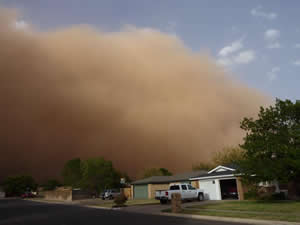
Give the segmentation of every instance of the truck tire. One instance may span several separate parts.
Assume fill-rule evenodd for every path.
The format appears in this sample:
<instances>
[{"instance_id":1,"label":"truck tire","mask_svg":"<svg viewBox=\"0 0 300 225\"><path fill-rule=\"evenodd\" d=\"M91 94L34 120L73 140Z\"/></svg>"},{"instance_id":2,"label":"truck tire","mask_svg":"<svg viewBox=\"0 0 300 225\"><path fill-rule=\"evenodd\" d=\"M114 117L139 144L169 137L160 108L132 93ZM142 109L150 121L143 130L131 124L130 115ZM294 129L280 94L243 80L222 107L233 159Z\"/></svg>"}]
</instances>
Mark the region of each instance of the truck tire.
<instances>
[{"instance_id":1,"label":"truck tire","mask_svg":"<svg viewBox=\"0 0 300 225\"><path fill-rule=\"evenodd\" d=\"M203 201L204 200L204 196L203 193L199 193L198 196L198 201Z\"/></svg>"},{"instance_id":2,"label":"truck tire","mask_svg":"<svg viewBox=\"0 0 300 225\"><path fill-rule=\"evenodd\" d=\"M167 202L167 200L165 199L160 199L160 203L162 204L166 204Z\"/></svg>"}]
</instances>

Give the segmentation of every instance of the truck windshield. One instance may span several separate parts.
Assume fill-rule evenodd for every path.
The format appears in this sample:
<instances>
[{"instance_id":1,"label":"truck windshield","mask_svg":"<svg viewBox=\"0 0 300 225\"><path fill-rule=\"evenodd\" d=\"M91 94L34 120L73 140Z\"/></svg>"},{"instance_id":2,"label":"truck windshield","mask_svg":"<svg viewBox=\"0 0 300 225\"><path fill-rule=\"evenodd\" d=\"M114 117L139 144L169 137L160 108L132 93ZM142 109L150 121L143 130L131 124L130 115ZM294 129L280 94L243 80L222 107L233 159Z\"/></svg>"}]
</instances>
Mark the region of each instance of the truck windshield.
<instances>
[{"instance_id":1,"label":"truck windshield","mask_svg":"<svg viewBox=\"0 0 300 225\"><path fill-rule=\"evenodd\" d=\"M195 190L197 188L192 187L194 186L188 185L188 189L191 190Z\"/></svg>"},{"instance_id":2,"label":"truck windshield","mask_svg":"<svg viewBox=\"0 0 300 225\"><path fill-rule=\"evenodd\" d=\"M170 186L170 190L180 190L180 189L179 185L172 185L174 186Z\"/></svg>"}]
</instances>

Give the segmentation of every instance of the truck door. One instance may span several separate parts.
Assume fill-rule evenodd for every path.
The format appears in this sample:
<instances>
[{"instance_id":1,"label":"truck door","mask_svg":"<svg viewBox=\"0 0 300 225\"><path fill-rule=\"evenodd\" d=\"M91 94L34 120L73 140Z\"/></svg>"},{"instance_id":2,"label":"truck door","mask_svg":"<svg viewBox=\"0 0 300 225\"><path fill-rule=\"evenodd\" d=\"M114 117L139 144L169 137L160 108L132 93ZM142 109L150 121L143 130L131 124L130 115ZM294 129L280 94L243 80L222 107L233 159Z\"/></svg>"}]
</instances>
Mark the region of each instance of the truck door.
<instances>
[{"instance_id":1,"label":"truck door","mask_svg":"<svg viewBox=\"0 0 300 225\"><path fill-rule=\"evenodd\" d=\"M181 186L182 192L181 196L182 194L182 199L188 199L189 197L189 193L187 187L187 185L183 184Z\"/></svg>"},{"instance_id":2,"label":"truck door","mask_svg":"<svg viewBox=\"0 0 300 225\"><path fill-rule=\"evenodd\" d=\"M189 183L188 187L189 193L189 198L193 199L191 198L197 198L197 192L196 188L195 188L191 185Z\"/></svg>"}]
</instances>

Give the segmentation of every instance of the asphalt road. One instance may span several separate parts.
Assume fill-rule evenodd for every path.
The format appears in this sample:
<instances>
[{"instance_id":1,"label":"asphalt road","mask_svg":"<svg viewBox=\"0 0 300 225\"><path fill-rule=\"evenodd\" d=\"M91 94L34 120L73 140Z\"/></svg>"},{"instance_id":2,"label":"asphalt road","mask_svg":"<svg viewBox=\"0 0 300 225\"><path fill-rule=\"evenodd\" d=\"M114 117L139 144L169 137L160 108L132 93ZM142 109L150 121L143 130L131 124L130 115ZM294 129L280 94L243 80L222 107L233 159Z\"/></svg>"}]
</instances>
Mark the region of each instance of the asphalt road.
<instances>
[{"instance_id":1,"label":"asphalt road","mask_svg":"<svg viewBox=\"0 0 300 225\"><path fill-rule=\"evenodd\" d=\"M17 224L44 225L93 225L91 224L112 225L197 225L238 225L235 223L229 223L189 219L156 215L150 215L118 210L108 210L88 208L76 205L51 204L34 202L15 199L4 199L0 201L0 225Z\"/></svg>"}]
</instances>

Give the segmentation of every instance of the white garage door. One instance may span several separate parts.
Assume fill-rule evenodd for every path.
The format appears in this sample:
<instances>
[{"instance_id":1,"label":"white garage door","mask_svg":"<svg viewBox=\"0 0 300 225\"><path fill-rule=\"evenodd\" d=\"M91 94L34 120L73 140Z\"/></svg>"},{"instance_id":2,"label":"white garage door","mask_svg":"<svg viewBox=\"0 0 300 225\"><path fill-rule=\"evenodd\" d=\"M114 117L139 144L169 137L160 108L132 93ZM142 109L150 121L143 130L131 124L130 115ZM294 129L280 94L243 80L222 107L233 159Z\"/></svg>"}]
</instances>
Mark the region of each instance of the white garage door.
<instances>
[{"instance_id":1,"label":"white garage door","mask_svg":"<svg viewBox=\"0 0 300 225\"><path fill-rule=\"evenodd\" d=\"M212 180L202 181L201 179L200 184L200 190L201 188L204 192L204 195L205 199L212 200L221 200L220 193L220 188L219 181L217 180Z\"/></svg>"}]
</instances>

